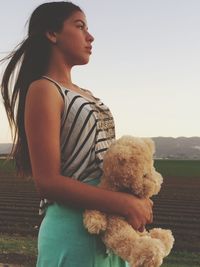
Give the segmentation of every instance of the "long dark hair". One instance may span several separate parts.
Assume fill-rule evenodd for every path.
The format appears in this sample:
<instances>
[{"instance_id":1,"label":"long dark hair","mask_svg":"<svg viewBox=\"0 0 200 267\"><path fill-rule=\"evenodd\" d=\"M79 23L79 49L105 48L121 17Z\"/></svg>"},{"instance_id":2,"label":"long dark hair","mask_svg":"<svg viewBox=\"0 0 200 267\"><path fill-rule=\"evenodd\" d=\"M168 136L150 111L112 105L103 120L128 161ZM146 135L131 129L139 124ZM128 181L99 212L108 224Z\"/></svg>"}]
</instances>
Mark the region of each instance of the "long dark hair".
<instances>
[{"instance_id":1,"label":"long dark hair","mask_svg":"<svg viewBox=\"0 0 200 267\"><path fill-rule=\"evenodd\" d=\"M40 78L46 72L49 61L51 49L51 44L45 34L46 31L54 31L59 32L62 28L64 20L70 17L76 11L82 11L80 7L68 1L64 1L60 2L49 2L42 4L35 9L29 18L28 35L22 42L18 44L14 50L0 61L1 62L10 59L4 71L1 83L1 92L12 135L13 143L11 151L6 160L14 159L15 164L16 174L25 178L28 176L32 176L32 171L24 123L24 118L25 100L28 88L31 82ZM15 115L15 107L17 109Z\"/></svg>"}]
</instances>

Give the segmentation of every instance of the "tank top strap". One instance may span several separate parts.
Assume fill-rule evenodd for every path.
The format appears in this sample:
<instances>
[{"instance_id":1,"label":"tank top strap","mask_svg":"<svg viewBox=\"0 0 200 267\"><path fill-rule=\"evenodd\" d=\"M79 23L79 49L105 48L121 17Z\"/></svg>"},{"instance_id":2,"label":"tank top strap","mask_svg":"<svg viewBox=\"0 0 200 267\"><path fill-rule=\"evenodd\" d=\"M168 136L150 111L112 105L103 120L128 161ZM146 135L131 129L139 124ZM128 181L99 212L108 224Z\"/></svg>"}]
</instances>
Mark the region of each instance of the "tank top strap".
<instances>
[{"instance_id":1,"label":"tank top strap","mask_svg":"<svg viewBox=\"0 0 200 267\"><path fill-rule=\"evenodd\" d=\"M42 78L44 78L54 83L57 87L62 97L64 98L64 92L61 85L53 79L47 76L43 75Z\"/></svg>"}]
</instances>

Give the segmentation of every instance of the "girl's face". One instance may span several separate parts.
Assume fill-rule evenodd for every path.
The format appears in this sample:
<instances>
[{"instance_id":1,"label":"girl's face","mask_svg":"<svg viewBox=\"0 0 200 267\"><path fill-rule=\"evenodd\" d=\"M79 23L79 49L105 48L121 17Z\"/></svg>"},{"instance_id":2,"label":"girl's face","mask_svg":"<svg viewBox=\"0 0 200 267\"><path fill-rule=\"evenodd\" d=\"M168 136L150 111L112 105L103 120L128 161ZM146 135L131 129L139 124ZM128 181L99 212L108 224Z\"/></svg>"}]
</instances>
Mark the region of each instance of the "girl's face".
<instances>
[{"instance_id":1,"label":"girl's face","mask_svg":"<svg viewBox=\"0 0 200 267\"><path fill-rule=\"evenodd\" d=\"M88 32L88 30L86 18L83 12L78 11L74 13L69 17L69 18L64 21L62 30L59 32L53 34L55 34L54 39L55 37L56 47L63 55L67 64L68 64L72 65L70 66L87 64L88 63L92 48L91 44L94 40L93 36Z\"/></svg>"}]
</instances>

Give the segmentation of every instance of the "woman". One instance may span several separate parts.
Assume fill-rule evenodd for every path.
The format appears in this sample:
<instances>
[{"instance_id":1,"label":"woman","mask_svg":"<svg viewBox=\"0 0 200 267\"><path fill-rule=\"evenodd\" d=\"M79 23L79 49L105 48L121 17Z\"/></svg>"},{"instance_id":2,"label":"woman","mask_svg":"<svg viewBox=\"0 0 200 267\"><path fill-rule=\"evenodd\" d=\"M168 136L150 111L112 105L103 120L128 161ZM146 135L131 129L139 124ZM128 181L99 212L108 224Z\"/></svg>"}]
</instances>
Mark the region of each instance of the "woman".
<instances>
[{"instance_id":1,"label":"woman","mask_svg":"<svg viewBox=\"0 0 200 267\"><path fill-rule=\"evenodd\" d=\"M73 66L87 64L91 53L94 37L89 33L85 13L77 6L70 2L51 2L40 5L35 9L30 18L27 38L21 43L17 50L10 54L6 59L11 58L2 78L2 94L10 125L14 125L16 144L12 151L16 164L17 174L25 176L29 175L33 177L36 188L41 198L40 207L40 214L44 215L38 234L38 248L37 267L119 267L128 266L126 262L113 253L107 253L106 249L99 236L89 234L84 227L82 214L85 209L96 209L101 211L124 216L134 229L142 231L145 225L152 222L152 201L145 199L140 199L126 193L106 191L97 187L102 173L103 156L110 144L115 138L115 130L113 117L108 107L98 98L94 96L90 90L83 89L73 83L71 77L71 70ZM19 62L21 64L12 89L9 81ZM17 96L19 100L16 119L14 113ZM11 99L8 92L12 90Z\"/></svg>"}]
</instances>

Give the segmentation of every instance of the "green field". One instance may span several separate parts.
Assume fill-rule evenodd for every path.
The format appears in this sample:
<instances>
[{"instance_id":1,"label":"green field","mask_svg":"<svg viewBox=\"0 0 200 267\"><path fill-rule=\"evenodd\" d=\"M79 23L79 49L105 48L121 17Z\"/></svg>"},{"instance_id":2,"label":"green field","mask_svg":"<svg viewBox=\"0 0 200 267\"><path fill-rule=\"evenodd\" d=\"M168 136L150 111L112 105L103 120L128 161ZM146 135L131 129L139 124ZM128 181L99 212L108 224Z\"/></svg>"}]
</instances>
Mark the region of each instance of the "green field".
<instances>
[{"instance_id":1,"label":"green field","mask_svg":"<svg viewBox=\"0 0 200 267\"><path fill-rule=\"evenodd\" d=\"M199 177L200 179L200 160L155 160L154 163L154 165L157 171L161 173L164 176L185 177Z\"/></svg>"},{"instance_id":2,"label":"green field","mask_svg":"<svg viewBox=\"0 0 200 267\"><path fill-rule=\"evenodd\" d=\"M14 160L5 161L5 159L1 159L0 157L0 172L2 173L6 173L4 174L9 173L11 173L15 171L15 167Z\"/></svg>"},{"instance_id":3,"label":"green field","mask_svg":"<svg viewBox=\"0 0 200 267\"><path fill-rule=\"evenodd\" d=\"M157 171L161 173L162 175L166 176L185 177L199 177L200 179L200 160L162 160L158 159L154 161L154 165ZM15 170L14 166L14 162L15 161L11 160L5 163L5 159L0 159L0 171L3 172L12 172Z\"/></svg>"}]
</instances>

